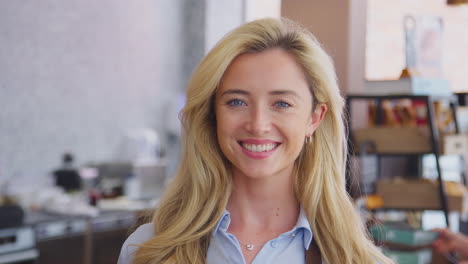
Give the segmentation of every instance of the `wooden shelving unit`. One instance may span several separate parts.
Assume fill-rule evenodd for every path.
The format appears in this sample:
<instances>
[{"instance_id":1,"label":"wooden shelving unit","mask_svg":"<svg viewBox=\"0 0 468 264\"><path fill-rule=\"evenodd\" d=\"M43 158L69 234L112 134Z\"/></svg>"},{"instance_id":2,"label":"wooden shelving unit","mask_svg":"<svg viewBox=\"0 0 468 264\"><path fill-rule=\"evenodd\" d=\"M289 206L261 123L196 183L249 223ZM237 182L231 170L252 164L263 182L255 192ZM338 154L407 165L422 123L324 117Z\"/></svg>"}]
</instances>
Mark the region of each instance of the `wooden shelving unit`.
<instances>
[{"instance_id":1,"label":"wooden shelving unit","mask_svg":"<svg viewBox=\"0 0 468 264\"><path fill-rule=\"evenodd\" d=\"M352 126L352 103L356 101L374 101L378 110L384 100L392 100L407 99L424 101L427 114L427 127L429 131L429 151L419 152L399 152L397 151L389 153L375 151L374 153L377 157L378 170L378 176L380 173L380 167L381 157L388 156L421 156L425 154L433 154L435 158L436 167L439 183L443 183L443 177L440 163L441 149L441 140L436 122L434 104L435 101L444 100L449 101L455 124L455 130L457 134L459 130L456 117L456 112L457 102L455 97L447 97L423 95L373 95L355 94L346 96L346 107L349 118L347 124L349 153L350 157L359 155L360 146L355 146L353 139L354 137ZM448 201L445 189L444 188L444 184L438 184L438 194L440 199L441 209L444 213L445 217L446 225L449 226L449 216ZM382 112L377 112L377 120L382 120L384 116ZM348 187L350 184L350 170L348 165L347 176ZM421 210L425 210L427 208L420 208Z\"/></svg>"}]
</instances>

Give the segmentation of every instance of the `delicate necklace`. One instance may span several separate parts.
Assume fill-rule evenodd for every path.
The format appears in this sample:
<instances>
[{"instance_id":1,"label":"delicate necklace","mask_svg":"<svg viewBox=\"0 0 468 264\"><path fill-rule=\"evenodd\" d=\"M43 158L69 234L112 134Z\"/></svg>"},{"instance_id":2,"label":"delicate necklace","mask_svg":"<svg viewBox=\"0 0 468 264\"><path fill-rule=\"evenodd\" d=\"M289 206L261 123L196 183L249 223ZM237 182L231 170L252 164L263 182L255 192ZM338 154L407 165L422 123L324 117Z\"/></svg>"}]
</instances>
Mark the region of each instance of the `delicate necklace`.
<instances>
[{"instance_id":1,"label":"delicate necklace","mask_svg":"<svg viewBox=\"0 0 468 264\"><path fill-rule=\"evenodd\" d=\"M256 245L249 243L251 244L246 244L240 241L239 240L240 244L241 244L249 251L251 251L256 247L262 246L266 244L266 243Z\"/></svg>"}]
</instances>

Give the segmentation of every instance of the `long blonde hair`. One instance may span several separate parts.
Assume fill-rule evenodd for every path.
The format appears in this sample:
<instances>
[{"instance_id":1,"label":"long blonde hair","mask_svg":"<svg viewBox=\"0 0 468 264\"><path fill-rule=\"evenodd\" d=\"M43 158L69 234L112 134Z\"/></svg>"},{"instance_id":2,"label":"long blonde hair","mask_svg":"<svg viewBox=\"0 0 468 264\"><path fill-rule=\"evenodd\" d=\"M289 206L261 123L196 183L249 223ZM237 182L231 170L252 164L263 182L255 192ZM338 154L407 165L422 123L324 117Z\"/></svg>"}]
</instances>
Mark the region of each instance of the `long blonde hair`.
<instances>
[{"instance_id":1,"label":"long blonde hair","mask_svg":"<svg viewBox=\"0 0 468 264\"><path fill-rule=\"evenodd\" d=\"M186 104L181 113L183 128L183 152L177 173L173 181L168 187L153 217L155 236L140 246L134 259L135 264L162 263L189 263L198 264L205 263L211 235L226 206L232 188L230 164L224 156L217 142L216 123L213 106L216 90L224 73L235 58L244 53L260 52L272 48L281 48L293 55L298 63L302 66L315 101L326 104L328 110L320 126L313 135L313 143L305 145L296 161L295 191L301 205L304 209L323 257L327 263L361 264L366 263L392 263L369 241L363 226L345 189L345 165L347 152L343 119L343 111L344 103L339 91L332 61L311 33L291 21L284 19L262 19L242 25L225 36L201 62L195 71L188 86Z\"/></svg>"}]
</instances>

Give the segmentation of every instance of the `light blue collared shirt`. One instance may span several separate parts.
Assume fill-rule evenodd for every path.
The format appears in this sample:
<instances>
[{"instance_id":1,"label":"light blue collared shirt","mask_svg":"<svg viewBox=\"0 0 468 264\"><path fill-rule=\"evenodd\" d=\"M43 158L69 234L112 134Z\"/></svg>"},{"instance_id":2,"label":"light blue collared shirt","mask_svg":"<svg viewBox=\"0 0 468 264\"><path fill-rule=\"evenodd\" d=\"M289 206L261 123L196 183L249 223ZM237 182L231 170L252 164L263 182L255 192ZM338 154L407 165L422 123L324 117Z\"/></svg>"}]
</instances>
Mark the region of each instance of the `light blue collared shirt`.
<instances>
[{"instance_id":1,"label":"light blue collared shirt","mask_svg":"<svg viewBox=\"0 0 468 264\"><path fill-rule=\"evenodd\" d=\"M301 209L296 225L292 230L282 234L266 243L259 252L251 264L257 264L270 263L268 264L284 263L305 264L305 251L309 248L313 235L310 225L303 209ZM232 264L246 264L241 250L241 245L235 236L227 231L231 221L229 212L225 210L216 227L213 232L207 254L207 264L217 264L221 263ZM148 240L154 236L153 224L149 223L141 226L132 234L127 239L122 247L118 262L118 264L131 264L133 259L134 252L136 251L136 247L131 244L141 244Z\"/></svg>"}]
</instances>

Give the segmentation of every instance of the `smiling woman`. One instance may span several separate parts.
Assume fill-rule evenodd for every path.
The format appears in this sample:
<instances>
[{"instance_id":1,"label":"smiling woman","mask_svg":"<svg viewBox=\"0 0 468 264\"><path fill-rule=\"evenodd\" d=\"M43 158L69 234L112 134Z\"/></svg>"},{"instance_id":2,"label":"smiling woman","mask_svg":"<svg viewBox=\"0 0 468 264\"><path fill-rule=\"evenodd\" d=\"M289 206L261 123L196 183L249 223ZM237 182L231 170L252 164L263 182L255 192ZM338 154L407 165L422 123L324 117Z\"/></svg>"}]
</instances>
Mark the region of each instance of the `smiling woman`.
<instances>
[{"instance_id":1,"label":"smiling woman","mask_svg":"<svg viewBox=\"0 0 468 264\"><path fill-rule=\"evenodd\" d=\"M249 181L253 178L268 177L276 179L272 182L280 187L293 186L293 174L294 162L303 147L305 137L310 137L320 123L326 111L326 104L321 104L312 112L312 95L302 69L296 62L293 56L281 48L273 48L259 53L249 53L238 56L229 67L223 77L216 93L215 110L217 121L217 130L218 142L223 153L232 165L232 176L236 186L241 184L237 181ZM261 182L264 187L268 182Z\"/></svg>"},{"instance_id":2,"label":"smiling woman","mask_svg":"<svg viewBox=\"0 0 468 264\"><path fill-rule=\"evenodd\" d=\"M345 134L343 120L343 100L340 95L332 62L311 34L299 26L287 20L263 19L243 25L225 36L203 60L195 72L187 90L187 102L182 112L182 120L184 127L184 150L176 177L167 190L156 211L152 223L141 226L126 240L118 263L318 263L322 262L343 264L392 263L370 242L346 192L344 174L346 155Z\"/></svg>"}]
</instances>

